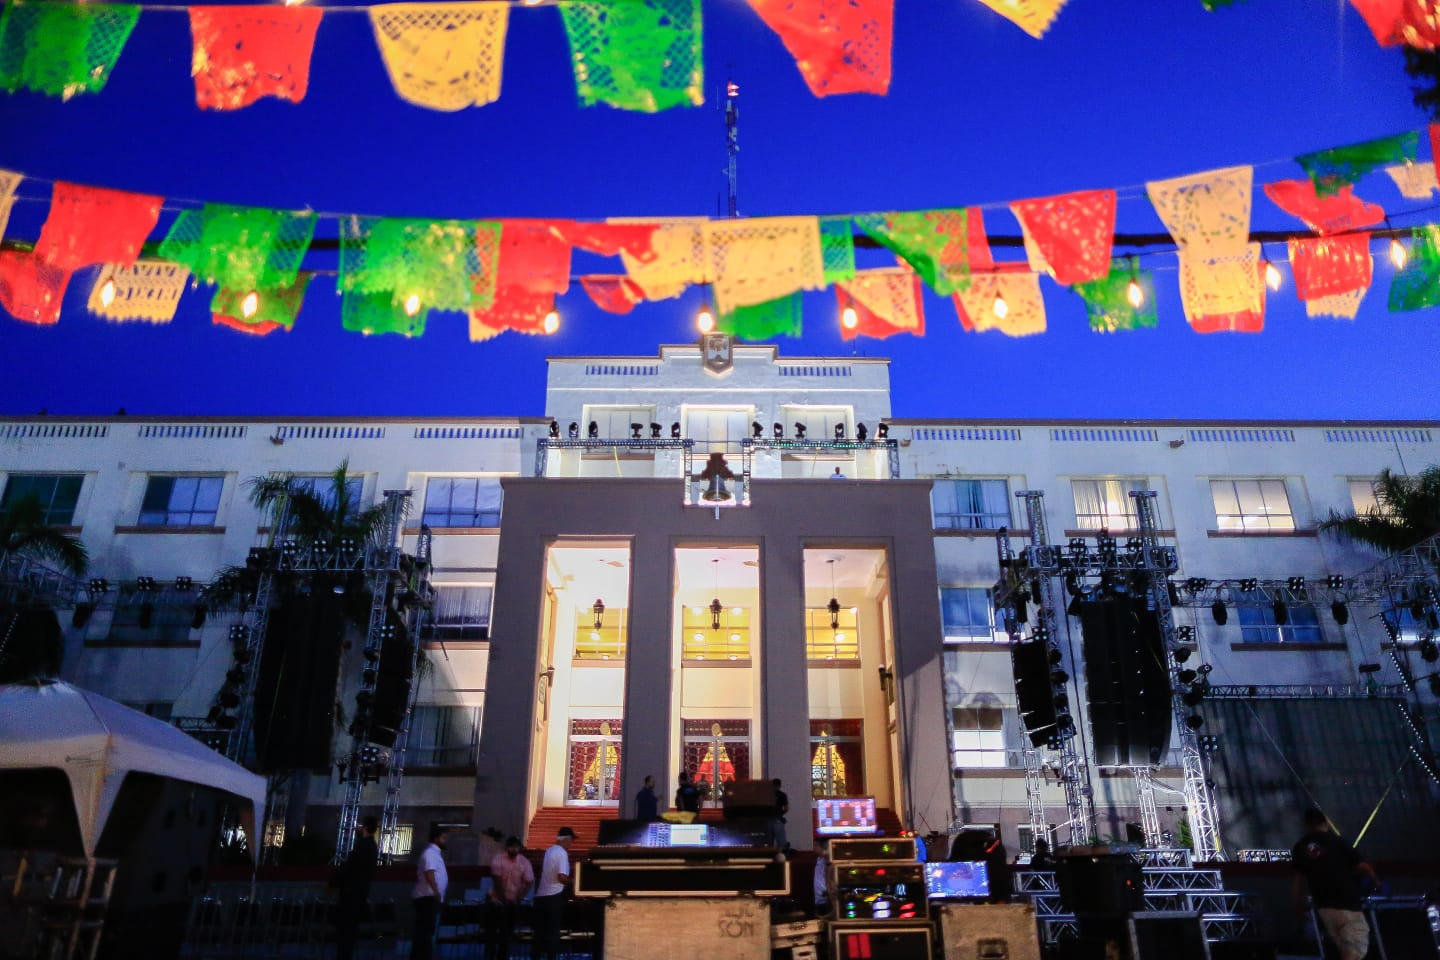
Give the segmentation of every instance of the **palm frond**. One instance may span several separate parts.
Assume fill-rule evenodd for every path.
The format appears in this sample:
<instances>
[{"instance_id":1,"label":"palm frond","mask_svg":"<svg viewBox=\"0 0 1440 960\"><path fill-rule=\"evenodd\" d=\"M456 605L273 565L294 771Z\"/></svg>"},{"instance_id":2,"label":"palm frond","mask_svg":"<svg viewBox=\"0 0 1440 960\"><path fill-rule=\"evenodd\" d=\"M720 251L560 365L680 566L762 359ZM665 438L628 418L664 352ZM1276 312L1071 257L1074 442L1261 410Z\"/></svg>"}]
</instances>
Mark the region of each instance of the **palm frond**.
<instances>
[{"instance_id":1,"label":"palm frond","mask_svg":"<svg viewBox=\"0 0 1440 960\"><path fill-rule=\"evenodd\" d=\"M81 539L45 523L45 510L35 495L27 495L12 503L0 516L0 552L29 556L44 562L57 564L73 575L80 576L87 570L89 559L88 552Z\"/></svg>"},{"instance_id":2,"label":"palm frond","mask_svg":"<svg viewBox=\"0 0 1440 960\"><path fill-rule=\"evenodd\" d=\"M1432 465L1415 475L1396 474L1388 469L1383 470L1375 483L1376 507L1365 511L1344 513L1332 510L1317 528L1347 541L1368 545L1387 553L1398 553L1440 532L1440 466Z\"/></svg>"}]
</instances>

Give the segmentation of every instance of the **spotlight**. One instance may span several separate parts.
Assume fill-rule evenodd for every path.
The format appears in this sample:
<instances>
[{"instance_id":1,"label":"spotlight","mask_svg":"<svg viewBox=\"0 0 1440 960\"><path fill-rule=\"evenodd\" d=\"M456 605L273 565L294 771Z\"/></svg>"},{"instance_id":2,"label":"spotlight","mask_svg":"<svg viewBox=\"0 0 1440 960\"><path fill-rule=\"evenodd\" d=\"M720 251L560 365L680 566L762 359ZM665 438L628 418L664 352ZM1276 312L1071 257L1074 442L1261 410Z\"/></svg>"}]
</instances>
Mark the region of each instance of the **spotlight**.
<instances>
[{"instance_id":1,"label":"spotlight","mask_svg":"<svg viewBox=\"0 0 1440 960\"><path fill-rule=\"evenodd\" d=\"M1204 698L1204 691L1196 687L1193 687L1182 695L1181 700L1186 706L1193 707L1199 706Z\"/></svg>"},{"instance_id":2,"label":"spotlight","mask_svg":"<svg viewBox=\"0 0 1440 960\"><path fill-rule=\"evenodd\" d=\"M599 439L599 434L598 423L593 420L589 422L587 429L587 439Z\"/></svg>"},{"instance_id":3,"label":"spotlight","mask_svg":"<svg viewBox=\"0 0 1440 960\"><path fill-rule=\"evenodd\" d=\"M549 425L549 437L552 439L558 439L560 435L559 425L557 421L552 420Z\"/></svg>"},{"instance_id":4,"label":"spotlight","mask_svg":"<svg viewBox=\"0 0 1440 960\"><path fill-rule=\"evenodd\" d=\"M1177 628L1177 639L1183 643L1193 642L1194 638L1194 627L1188 625Z\"/></svg>"},{"instance_id":5,"label":"spotlight","mask_svg":"<svg viewBox=\"0 0 1440 960\"><path fill-rule=\"evenodd\" d=\"M1305 589L1306 581L1304 576L1292 576L1287 579L1287 587L1292 591L1299 593L1303 593Z\"/></svg>"},{"instance_id":6,"label":"spotlight","mask_svg":"<svg viewBox=\"0 0 1440 960\"><path fill-rule=\"evenodd\" d=\"M174 589L178 592L188 592L192 590L193 586L193 579L188 576L180 576L175 578L174 585Z\"/></svg>"},{"instance_id":7,"label":"spotlight","mask_svg":"<svg viewBox=\"0 0 1440 960\"><path fill-rule=\"evenodd\" d=\"M868 430L865 424L862 422L856 426L856 439L861 442L866 442L868 437Z\"/></svg>"},{"instance_id":8,"label":"spotlight","mask_svg":"<svg viewBox=\"0 0 1440 960\"><path fill-rule=\"evenodd\" d=\"M834 440L844 440L846 437L846 428L844 422L837 422L833 428Z\"/></svg>"},{"instance_id":9,"label":"spotlight","mask_svg":"<svg viewBox=\"0 0 1440 960\"><path fill-rule=\"evenodd\" d=\"M1212 618L1217 625L1225 625L1228 620L1228 613L1227 609L1222 601L1216 600L1211 607Z\"/></svg>"},{"instance_id":10,"label":"spotlight","mask_svg":"<svg viewBox=\"0 0 1440 960\"><path fill-rule=\"evenodd\" d=\"M1047 653L1047 661L1052 667L1060 664L1063 658L1059 650L1055 648L1050 648Z\"/></svg>"},{"instance_id":11,"label":"spotlight","mask_svg":"<svg viewBox=\"0 0 1440 960\"><path fill-rule=\"evenodd\" d=\"M653 422L649 424L651 439L660 439L662 432L662 425L659 423Z\"/></svg>"},{"instance_id":12,"label":"spotlight","mask_svg":"<svg viewBox=\"0 0 1440 960\"><path fill-rule=\"evenodd\" d=\"M1337 600L1331 603L1331 610L1332 616L1336 623L1343 626L1349 622L1349 613L1347 605L1344 601Z\"/></svg>"},{"instance_id":13,"label":"spotlight","mask_svg":"<svg viewBox=\"0 0 1440 960\"><path fill-rule=\"evenodd\" d=\"M630 424L631 436L631 440L641 440L641 433L644 428L644 424L636 422Z\"/></svg>"},{"instance_id":14,"label":"spotlight","mask_svg":"<svg viewBox=\"0 0 1440 960\"><path fill-rule=\"evenodd\" d=\"M682 435L680 422L673 422L670 426L670 435L671 439L681 439Z\"/></svg>"},{"instance_id":15,"label":"spotlight","mask_svg":"<svg viewBox=\"0 0 1440 960\"><path fill-rule=\"evenodd\" d=\"M568 427L568 435L569 439L579 439L579 426L577 422L571 422Z\"/></svg>"},{"instance_id":16,"label":"spotlight","mask_svg":"<svg viewBox=\"0 0 1440 960\"><path fill-rule=\"evenodd\" d=\"M794 424L795 439L801 441L805 441L807 426L803 423L798 422Z\"/></svg>"},{"instance_id":17,"label":"spotlight","mask_svg":"<svg viewBox=\"0 0 1440 960\"><path fill-rule=\"evenodd\" d=\"M136 578L135 585L136 589L141 592L154 592L156 588L156 584L154 578L149 576L141 576Z\"/></svg>"},{"instance_id":18,"label":"spotlight","mask_svg":"<svg viewBox=\"0 0 1440 960\"><path fill-rule=\"evenodd\" d=\"M1213 753L1219 750L1219 741L1217 736L1213 734L1208 734L1198 737L1198 745L1203 752Z\"/></svg>"},{"instance_id":19,"label":"spotlight","mask_svg":"<svg viewBox=\"0 0 1440 960\"><path fill-rule=\"evenodd\" d=\"M1053 698L1054 707L1058 710L1063 710L1068 709L1069 705L1068 695L1062 691L1056 693Z\"/></svg>"},{"instance_id":20,"label":"spotlight","mask_svg":"<svg viewBox=\"0 0 1440 960\"><path fill-rule=\"evenodd\" d=\"M1185 720L1185 725L1192 730L1197 730L1204 726L1204 718L1196 714L1191 714Z\"/></svg>"},{"instance_id":21,"label":"spotlight","mask_svg":"<svg viewBox=\"0 0 1440 960\"><path fill-rule=\"evenodd\" d=\"M1193 651L1187 647L1179 647L1174 651L1173 656L1176 663L1184 664L1189 659Z\"/></svg>"},{"instance_id":22,"label":"spotlight","mask_svg":"<svg viewBox=\"0 0 1440 960\"><path fill-rule=\"evenodd\" d=\"M1272 602L1272 609L1275 622L1279 627L1288 624L1289 619L1288 612L1288 608L1282 600L1277 599Z\"/></svg>"},{"instance_id":23,"label":"spotlight","mask_svg":"<svg viewBox=\"0 0 1440 960\"><path fill-rule=\"evenodd\" d=\"M1440 649L1433 639L1427 637L1421 640L1418 646L1419 653L1425 662L1433 663L1440 659Z\"/></svg>"},{"instance_id":24,"label":"spotlight","mask_svg":"<svg viewBox=\"0 0 1440 960\"><path fill-rule=\"evenodd\" d=\"M784 429L783 424L776 422L772 424L772 432L773 438L778 440L784 438Z\"/></svg>"},{"instance_id":25,"label":"spotlight","mask_svg":"<svg viewBox=\"0 0 1440 960\"><path fill-rule=\"evenodd\" d=\"M883 440L888 439L889 433L889 425L885 422L881 421L877 428L877 438Z\"/></svg>"},{"instance_id":26,"label":"spotlight","mask_svg":"<svg viewBox=\"0 0 1440 960\"><path fill-rule=\"evenodd\" d=\"M88 589L91 594L103 594L108 592L109 588L108 580L101 578L96 578L89 581Z\"/></svg>"},{"instance_id":27,"label":"spotlight","mask_svg":"<svg viewBox=\"0 0 1440 960\"><path fill-rule=\"evenodd\" d=\"M1060 669L1052 671L1051 675L1052 685L1062 686L1069 682L1069 676L1067 672Z\"/></svg>"},{"instance_id":28,"label":"spotlight","mask_svg":"<svg viewBox=\"0 0 1440 960\"><path fill-rule=\"evenodd\" d=\"M1208 581L1204 578L1193 577L1185 580L1185 588L1192 593L1198 593L1204 591L1208 586Z\"/></svg>"},{"instance_id":29,"label":"spotlight","mask_svg":"<svg viewBox=\"0 0 1440 960\"><path fill-rule=\"evenodd\" d=\"M1177 675L1177 679L1179 683L1187 685L1192 684L1197 678L1197 672L1192 669L1186 668L1178 671Z\"/></svg>"},{"instance_id":30,"label":"spotlight","mask_svg":"<svg viewBox=\"0 0 1440 960\"><path fill-rule=\"evenodd\" d=\"M763 436L764 426L758 421L752 421L751 428L751 435L752 439L759 439Z\"/></svg>"},{"instance_id":31,"label":"spotlight","mask_svg":"<svg viewBox=\"0 0 1440 960\"><path fill-rule=\"evenodd\" d=\"M1326 585L1329 589L1336 590L1343 589L1345 582L1345 577L1337 575L1331 575L1326 578Z\"/></svg>"},{"instance_id":32,"label":"spotlight","mask_svg":"<svg viewBox=\"0 0 1440 960\"><path fill-rule=\"evenodd\" d=\"M1258 586L1258 580L1253 578L1246 578L1239 581L1238 589L1242 592L1246 593L1255 591Z\"/></svg>"}]
</instances>

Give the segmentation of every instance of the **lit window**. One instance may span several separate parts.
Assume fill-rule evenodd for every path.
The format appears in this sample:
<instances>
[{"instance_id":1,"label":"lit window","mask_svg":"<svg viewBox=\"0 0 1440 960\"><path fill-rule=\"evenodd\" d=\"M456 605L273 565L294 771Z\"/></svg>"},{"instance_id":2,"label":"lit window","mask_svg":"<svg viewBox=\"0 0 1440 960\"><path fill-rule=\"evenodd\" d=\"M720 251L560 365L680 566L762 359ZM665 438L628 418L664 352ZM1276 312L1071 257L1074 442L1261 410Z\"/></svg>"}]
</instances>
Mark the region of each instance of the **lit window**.
<instances>
[{"instance_id":1,"label":"lit window","mask_svg":"<svg viewBox=\"0 0 1440 960\"><path fill-rule=\"evenodd\" d=\"M1315 608L1309 604L1290 604L1285 607L1287 623L1281 625L1277 623L1275 611L1272 605L1266 603L1258 605L1241 605L1236 608L1241 629L1241 642L1248 644L1287 643L1319 643L1324 640Z\"/></svg>"},{"instance_id":2,"label":"lit window","mask_svg":"<svg viewBox=\"0 0 1440 960\"><path fill-rule=\"evenodd\" d=\"M1353 510L1356 516L1363 516L1384 513L1377 497L1377 481L1373 479L1352 479L1347 482Z\"/></svg>"},{"instance_id":3,"label":"lit window","mask_svg":"<svg viewBox=\"0 0 1440 960\"><path fill-rule=\"evenodd\" d=\"M224 481L222 476L149 476L138 523L143 526L214 526L217 518L218 508Z\"/></svg>"},{"instance_id":4,"label":"lit window","mask_svg":"<svg viewBox=\"0 0 1440 960\"><path fill-rule=\"evenodd\" d=\"M578 660L599 660L623 662L626 656L628 627L627 608L607 607L602 617L600 626L596 629L594 612L589 606L576 610L575 647L574 658Z\"/></svg>"},{"instance_id":5,"label":"lit window","mask_svg":"<svg viewBox=\"0 0 1440 960\"><path fill-rule=\"evenodd\" d=\"M1295 525L1284 479L1230 479L1210 480L1218 529L1236 531L1295 530Z\"/></svg>"},{"instance_id":6,"label":"lit window","mask_svg":"<svg viewBox=\"0 0 1440 960\"><path fill-rule=\"evenodd\" d=\"M390 857L404 857L409 855L413 848L413 837L414 825L409 823L401 823L396 825L393 832L387 833L379 837L381 853ZM283 822L280 826L283 835Z\"/></svg>"},{"instance_id":7,"label":"lit window","mask_svg":"<svg viewBox=\"0 0 1440 960\"><path fill-rule=\"evenodd\" d=\"M991 593L988 589L975 587L941 587L940 593L943 631L945 642L998 642L1007 639L1003 633L997 634Z\"/></svg>"},{"instance_id":8,"label":"lit window","mask_svg":"<svg viewBox=\"0 0 1440 960\"><path fill-rule=\"evenodd\" d=\"M952 479L940 478L933 481L932 500L935 529L996 529L1008 526L1010 522L1008 484L1005 479Z\"/></svg>"},{"instance_id":9,"label":"lit window","mask_svg":"<svg viewBox=\"0 0 1440 960\"><path fill-rule=\"evenodd\" d=\"M712 612L708 606L700 607L685 606L682 611L682 656L685 661L724 662L748 660L750 656L751 618L749 609L729 606L722 608L718 630L713 625Z\"/></svg>"},{"instance_id":10,"label":"lit window","mask_svg":"<svg viewBox=\"0 0 1440 960\"><path fill-rule=\"evenodd\" d=\"M1112 532L1137 530L1139 526L1134 499L1128 494L1149 489L1148 481L1143 478L1121 478L1117 479L1072 479L1072 487L1078 528L1084 530L1107 530Z\"/></svg>"},{"instance_id":11,"label":"lit window","mask_svg":"<svg viewBox=\"0 0 1440 960\"><path fill-rule=\"evenodd\" d=\"M837 627L831 627L831 612L824 607L807 609L807 658L812 661L856 661L860 659L860 652L857 615L853 608L842 607L836 618Z\"/></svg>"},{"instance_id":12,"label":"lit window","mask_svg":"<svg viewBox=\"0 0 1440 960\"><path fill-rule=\"evenodd\" d=\"M998 768L1007 766L1004 732L1004 712L1000 707L982 706L955 707L951 711L951 726L952 766L957 769L970 768Z\"/></svg>"},{"instance_id":13,"label":"lit window","mask_svg":"<svg viewBox=\"0 0 1440 960\"><path fill-rule=\"evenodd\" d=\"M0 499L0 514L4 514L16 504L28 498L33 498L39 505L41 512L41 523L47 526L68 526L72 524L83 479L82 475L42 475L12 474L7 479L3 495Z\"/></svg>"},{"instance_id":14,"label":"lit window","mask_svg":"<svg viewBox=\"0 0 1440 960\"><path fill-rule=\"evenodd\" d=\"M501 487L499 478L453 477L433 477L427 483L425 506L422 522L433 528L491 528L499 526L501 511Z\"/></svg>"},{"instance_id":15,"label":"lit window","mask_svg":"<svg viewBox=\"0 0 1440 960\"><path fill-rule=\"evenodd\" d=\"M457 585L443 584L435 586L435 595L431 613L422 630L426 639L455 640L487 640L493 591L493 587L488 585Z\"/></svg>"}]
</instances>

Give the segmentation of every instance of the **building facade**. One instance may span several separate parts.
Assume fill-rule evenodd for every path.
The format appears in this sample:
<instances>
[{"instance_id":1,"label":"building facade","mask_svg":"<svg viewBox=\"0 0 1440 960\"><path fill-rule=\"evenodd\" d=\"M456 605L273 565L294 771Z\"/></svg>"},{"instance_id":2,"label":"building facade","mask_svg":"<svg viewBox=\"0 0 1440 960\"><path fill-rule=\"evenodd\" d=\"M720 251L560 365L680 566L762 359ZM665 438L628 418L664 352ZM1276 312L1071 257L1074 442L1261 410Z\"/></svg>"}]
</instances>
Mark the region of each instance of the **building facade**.
<instances>
[{"instance_id":1,"label":"building facade","mask_svg":"<svg viewBox=\"0 0 1440 960\"><path fill-rule=\"evenodd\" d=\"M770 346L736 346L718 361L698 346L670 346L650 358L552 359L543 416L474 419L16 418L0 421L0 496L40 495L50 523L81 535L112 594L87 620L67 617L66 679L165 718L204 716L229 667L228 617L199 618L178 602L138 616L136 578L210 580L267 540L266 522L249 501L247 481L278 471L322 479L345 461L366 504L397 488L412 491L402 544L413 551L423 528L431 538L434 599L422 636L425 659L406 752L401 834L437 821L521 832L548 825L547 812L572 819L629 812L642 778L653 774L665 798L682 769L700 778L717 802L726 781L781 777L792 801L791 824L806 822L810 796L870 795L905 828L946 834L965 824L998 824L1011 850L1029 848L1037 792L1049 822L1064 823L1066 796L1048 752L1027 771L1008 636L993 607L999 535L1023 542L1032 532L1018 492L1041 489L1050 541L1138 534L1132 491L1155 491L1161 542L1177 550L1177 581L1352 577L1380 558L1316 531L1329 512L1368 508L1380 469L1414 472L1439 460L1440 423L999 422L892 417L886 360L785 358ZM1359 599L1343 624L1324 603L1291 602L1283 613L1236 597L1223 624L1206 606L1176 609L1216 687L1255 687L1254 698L1199 707L1221 737L1211 761L1225 846L1266 846L1266 830L1242 813L1253 793L1369 808L1395 782L1379 821L1434 803L1434 784L1416 770L1381 769L1413 745L1389 691L1402 680L1391 632L1422 678L1429 663L1411 652L1427 630L1427 610ZM1089 750L1080 623L1061 614L1087 790L1100 837L1126 837L1144 817L1133 769L1097 765ZM1179 756L1171 748L1150 769L1162 828L1177 839L1186 831ZM309 829L332 831L344 787L334 774L310 780ZM1345 701L1349 740L1321 741L1334 719L1311 711L1315 700ZM350 702L362 664L342 660L340 703ZM1422 681L1407 701L1410 717L1435 699ZM1246 767L1280 770L1274 790L1247 778ZM790 842L808 847L809 830L790 828ZM378 808L383 784L363 796ZM337 756L349 742L337 724Z\"/></svg>"}]
</instances>

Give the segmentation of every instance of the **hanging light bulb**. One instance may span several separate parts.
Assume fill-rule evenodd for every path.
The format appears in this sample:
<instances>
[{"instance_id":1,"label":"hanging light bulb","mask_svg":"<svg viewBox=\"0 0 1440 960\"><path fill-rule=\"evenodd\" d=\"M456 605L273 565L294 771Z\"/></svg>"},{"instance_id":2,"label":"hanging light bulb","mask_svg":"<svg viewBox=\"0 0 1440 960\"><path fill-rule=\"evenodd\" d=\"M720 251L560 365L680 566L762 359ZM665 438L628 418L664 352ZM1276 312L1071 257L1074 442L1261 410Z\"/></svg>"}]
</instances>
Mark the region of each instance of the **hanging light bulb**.
<instances>
[{"instance_id":1,"label":"hanging light bulb","mask_svg":"<svg viewBox=\"0 0 1440 960\"><path fill-rule=\"evenodd\" d=\"M1127 286L1127 298L1132 308L1138 309L1143 306L1145 298L1143 288L1136 278L1132 277Z\"/></svg>"},{"instance_id":2,"label":"hanging light bulb","mask_svg":"<svg viewBox=\"0 0 1440 960\"><path fill-rule=\"evenodd\" d=\"M715 322L713 314L708 304L703 304L696 316L696 326L701 333L708 333L714 329Z\"/></svg>"},{"instance_id":3,"label":"hanging light bulb","mask_svg":"<svg viewBox=\"0 0 1440 960\"><path fill-rule=\"evenodd\" d=\"M543 329L546 334L553 334L558 330L560 323L560 318L557 311L552 310L546 314L543 323Z\"/></svg>"},{"instance_id":4,"label":"hanging light bulb","mask_svg":"<svg viewBox=\"0 0 1440 960\"><path fill-rule=\"evenodd\" d=\"M1396 269L1403 269L1408 261L1408 252L1403 244L1398 237L1391 239L1389 250L1389 256Z\"/></svg>"},{"instance_id":5,"label":"hanging light bulb","mask_svg":"<svg viewBox=\"0 0 1440 960\"><path fill-rule=\"evenodd\" d=\"M257 292L251 291L242 300L241 306L242 318L249 319L254 317L258 311L259 299Z\"/></svg>"},{"instance_id":6,"label":"hanging light bulb","mask_svg":"<svg viewBox=\"0 0 1440 960\"><path fill-rule=\"evenodd\" d=\"M997 292L992 307L993 312L996 317L1003 319L1007 317L1009 312L1009 307L1002 295Z\"/></svg>"},{"instance_id":7,"label":"hanging light bulb","mask_svg":"<svg viewBox=\"0 0 1440 960\"><path fill-rule=\"evenodd\" d=\"M420 299L417 294L412 293L405 299L403 307L407 316L414 317L420 312Z\"/></svg>"},{"instance_id":8,"label":"hanging light bulb","mask_svg":"<svg viewBox=\"0 0 1440 960\"><path fill-rule=\"evenodd\" d=\"M853 330L858 326L858 314L853 306L848 306L843 309L841 319L843 328Z\"/></svg>"},{"instance_id":9,"label":"hanging light bulb","mask_svg":"<svg viewBox=\"0 0 1440 960\"><path fill-rule=\"evenodd\" d=\"M1266 261L1265 266L1265 281L1266 285L1270 290L1274 291L1279 289L1282 283L1282 276L1280 272L1273 262Z\"/></svg>"},{"instance_id":10,"label":"hanging light bulb","mask_svg":"<svg viewBox=\"0 0 1440 960\"><path fill-rule=\"evenodd\" d=\"M99 291L99 298L102 306L107 308L111 306L116 296L116 286L113 279L107 279Z\"/></svg>"}]
</instances>

